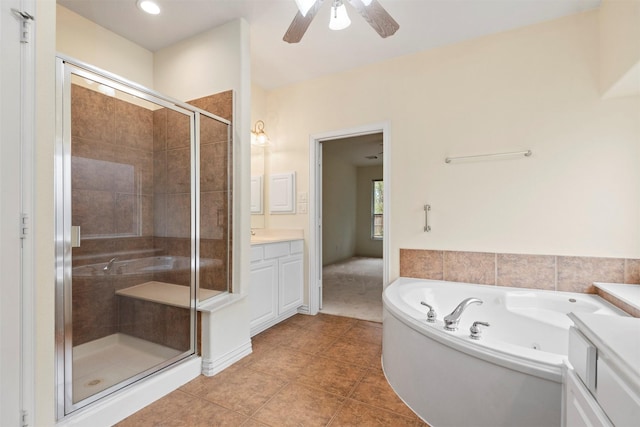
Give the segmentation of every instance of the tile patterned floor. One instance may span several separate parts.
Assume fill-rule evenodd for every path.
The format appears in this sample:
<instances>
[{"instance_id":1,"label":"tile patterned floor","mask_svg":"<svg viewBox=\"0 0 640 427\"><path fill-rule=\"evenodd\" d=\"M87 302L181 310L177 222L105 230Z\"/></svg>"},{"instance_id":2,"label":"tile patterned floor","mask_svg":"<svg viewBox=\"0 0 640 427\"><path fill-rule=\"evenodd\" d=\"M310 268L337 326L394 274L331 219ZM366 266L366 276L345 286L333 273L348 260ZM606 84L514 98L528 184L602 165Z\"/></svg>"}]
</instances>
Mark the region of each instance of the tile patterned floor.
<instances>
[{"instance_id":1,"label":"tile patterned floor","mask_svg":"<svg viewBox=\"0 0 640 427\"><path fill-rule=\"evenodd\" d=\"M332 315L320 314L316 316L297 315L253 337L253 354L213 377L199 377L177 390L119 423L119 427L140 426L241 426L245 427L318 426L427 426L393 393L384 376L380 365L382 330L381 324Z\"/></svg>"}]
</instances>

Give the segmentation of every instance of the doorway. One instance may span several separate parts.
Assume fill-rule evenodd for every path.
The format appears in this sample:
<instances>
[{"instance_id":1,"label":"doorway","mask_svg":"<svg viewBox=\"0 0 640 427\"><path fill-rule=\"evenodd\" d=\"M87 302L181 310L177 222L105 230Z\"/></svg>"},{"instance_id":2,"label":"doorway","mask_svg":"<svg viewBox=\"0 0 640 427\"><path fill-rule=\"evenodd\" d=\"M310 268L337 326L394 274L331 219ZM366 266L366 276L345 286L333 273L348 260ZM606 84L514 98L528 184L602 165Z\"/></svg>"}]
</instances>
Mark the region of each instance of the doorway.
<instances>
[{"instance_id":1,"label":"doorway","mask_svg":"<svg viewBox=\"0 0 640 427\"><path fill-rule=\"evenodd\" d=\"M381 294L384 285L388 283L389 237L388 233L390 173L388 160L389 142L388 124L377 124L351 129L310 136L311 174L309 207L310 221L309 311L311 315L322 312L381 322L382 310ZM376 190L379 203L375 205Z\"/></svg>"}]
</instances>

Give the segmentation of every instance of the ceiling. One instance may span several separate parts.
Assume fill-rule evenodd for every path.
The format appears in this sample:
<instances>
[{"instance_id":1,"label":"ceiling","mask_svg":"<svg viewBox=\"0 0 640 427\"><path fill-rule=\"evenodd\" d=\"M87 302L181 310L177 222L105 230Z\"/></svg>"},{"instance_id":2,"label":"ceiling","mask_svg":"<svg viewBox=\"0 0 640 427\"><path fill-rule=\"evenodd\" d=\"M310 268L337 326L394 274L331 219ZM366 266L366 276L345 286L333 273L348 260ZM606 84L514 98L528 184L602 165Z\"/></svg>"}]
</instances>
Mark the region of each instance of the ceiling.
<instances>
[{"instance_id":1,"label":"ceiling","mask_svg":"<svg viewBox=\"0 0 640 427\"><path fill-rule=\"evenodd\" d=\"M163 12L156 16L147 15L138 10L135 0L56 0L63 6L151 51L155 51L196 34L242 17L249 23L252 67L252 81L266 89L270 89L428 49L557 18L597 7L601 0L378 0L400 25L398 33L383 40L349 4L345 2L353 25L344 30L332 32L328 27L331 0L325 1L300 43L288 44L281 39L297 11L295 0L157 0Z\"/></svg>"},{"instance_id":2,"label":"ceiling","mask_svg":"<svg viewBox=\"0 0 640 427\"><path fill-rule=\"evenodd\" d=\"M348 163L356 167L363 167L383 164L383 133L369 134L345 138L336 139L322 142L323 150L331 150L334 156L338 156Z\"/></svg>"}]
</instances>

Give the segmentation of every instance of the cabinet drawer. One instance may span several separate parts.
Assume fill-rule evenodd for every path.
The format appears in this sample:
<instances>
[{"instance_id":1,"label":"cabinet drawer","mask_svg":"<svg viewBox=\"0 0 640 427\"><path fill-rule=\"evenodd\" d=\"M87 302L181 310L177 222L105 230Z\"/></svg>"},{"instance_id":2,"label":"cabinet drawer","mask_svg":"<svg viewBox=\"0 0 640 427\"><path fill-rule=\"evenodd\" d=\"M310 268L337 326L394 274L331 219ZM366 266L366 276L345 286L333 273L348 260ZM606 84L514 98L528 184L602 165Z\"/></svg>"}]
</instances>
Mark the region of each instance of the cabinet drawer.
<instances>
[{"instance_id":1,"label":"cabinet drawer","mask_svg":"<svg viewBox=\"0 0 640 427\"><path fill-rule=\"evenodd\" d=\"M257 245L259 246L251 246L250 262L252 263L255 262L263 260L264 256L264 250L262 245Z\"/></svg>"},{"instance_id":2,"label":"cabinet drawer","mask_svg":"<svg viewBox=\"0 0 640 427\"><path fill-rule=\"evenodd\" d=\"M295 254L302 253L303 251L303 240L298 240L296 241L292 241L291 243L290 250L292 255Z\"/></svg>"},{"instance_id":3,"label":"cabinet drawer","mask_svg":"<svg viewBox=\"0 0 640 427\"><path fill-rule=\"evenodd\" d=\"M600 405L611 420L615 426L623 427L626 426L636 426L640 417L640 396L639 391L631 388L609 365L604 359L600 358L597 363L597 382L596 397Z\"/></svg>"},{"instance_id":4,"label":"cabinet drawer","mask_svg":"<svg viewBox=\"0 0 640 427\"><path fill-rule=\"evenodd\" d=\"M573 326L569 331L569 341L568 358L575 371L578 376L592 393L595 391L596 383L596 364L597 348Z\"/></svg>"},{"instance_id":5,"label":"cabinet drawer","mask_svg":"<svg viewBox=\"0 0 640 427\"><path fill-rule=\"evenodd\" d=\"M265 259L269 259L276 258L289 255L289 251L290 243L288 242L281 242L279 243L272 243L264 245L264 255Z\"/></svg>"}]
</instances>

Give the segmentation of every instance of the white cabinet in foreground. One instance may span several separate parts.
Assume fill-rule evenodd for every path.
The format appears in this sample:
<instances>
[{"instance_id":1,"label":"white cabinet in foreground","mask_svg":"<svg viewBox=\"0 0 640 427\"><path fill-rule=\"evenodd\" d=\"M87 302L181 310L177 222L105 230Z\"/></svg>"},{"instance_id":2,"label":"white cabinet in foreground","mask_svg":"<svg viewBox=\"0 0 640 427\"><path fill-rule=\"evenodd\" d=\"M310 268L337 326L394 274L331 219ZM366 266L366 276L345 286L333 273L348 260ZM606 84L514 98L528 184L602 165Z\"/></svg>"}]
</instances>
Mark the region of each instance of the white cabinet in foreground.
<instances>
[{"instance_id":1,"label":"white cabinet in foreground","mask_svg":"<svg viewBox=\"0 0 640 427\"><path fill-rule=\"evenodd\" d=\"M249 294L250 319L251 337L297 313L297 309L303 304L303 240L298 240L251 245L251 268Z\"/></svg>"},{"instance_id":2,"label":"white cabinet in foreground","mask_svg":"<svg viewBox=\"0 0 640 427\"><path fill-rule=\"evenodd\" d=\"M569 313L569 317L574 323L570 330L569 339L568 366L565 373L565 410L564 427L636 427L640 418L640 367L637 363L640 357L640 319L631 317L584 313Z\"/></svg>"}]
</instances>

